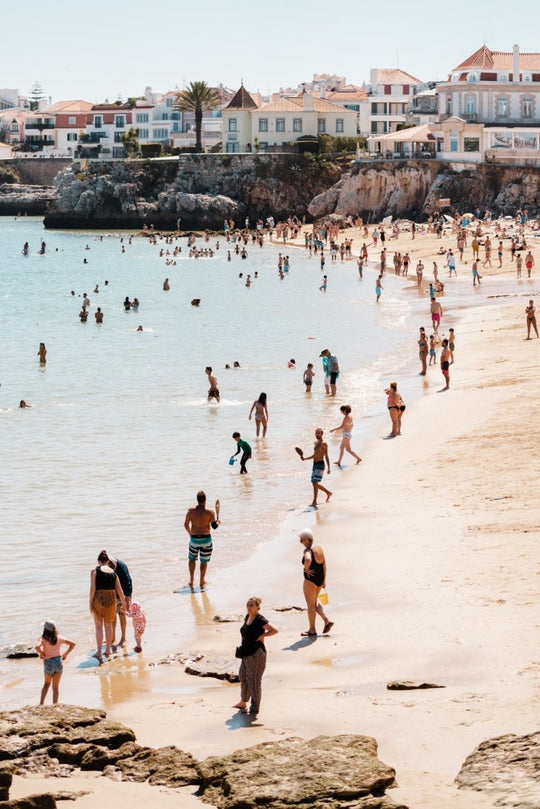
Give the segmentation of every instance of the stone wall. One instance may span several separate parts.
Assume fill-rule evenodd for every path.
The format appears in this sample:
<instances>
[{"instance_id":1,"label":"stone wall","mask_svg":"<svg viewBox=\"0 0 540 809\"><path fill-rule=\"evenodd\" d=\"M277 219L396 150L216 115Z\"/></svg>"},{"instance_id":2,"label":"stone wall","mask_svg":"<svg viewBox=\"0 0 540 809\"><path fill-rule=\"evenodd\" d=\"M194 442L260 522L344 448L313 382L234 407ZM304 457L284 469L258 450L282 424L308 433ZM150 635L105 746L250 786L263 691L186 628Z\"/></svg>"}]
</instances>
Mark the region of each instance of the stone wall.
<instances>
[{"instance_id":1,"label":"stone wall","mask_svg":"<svg viewBox=\"0 0 540 809\"><path fill-rule=\"evenodd\" d=\"M71 160L67 159L51 158L15 158L15 159L0 161L0 166L7 168L13 168L17 173L20 178L21 183L28 185L33 185L52 186L55 178L58 172L71 165Z\"/></svg>"}]
</instances>

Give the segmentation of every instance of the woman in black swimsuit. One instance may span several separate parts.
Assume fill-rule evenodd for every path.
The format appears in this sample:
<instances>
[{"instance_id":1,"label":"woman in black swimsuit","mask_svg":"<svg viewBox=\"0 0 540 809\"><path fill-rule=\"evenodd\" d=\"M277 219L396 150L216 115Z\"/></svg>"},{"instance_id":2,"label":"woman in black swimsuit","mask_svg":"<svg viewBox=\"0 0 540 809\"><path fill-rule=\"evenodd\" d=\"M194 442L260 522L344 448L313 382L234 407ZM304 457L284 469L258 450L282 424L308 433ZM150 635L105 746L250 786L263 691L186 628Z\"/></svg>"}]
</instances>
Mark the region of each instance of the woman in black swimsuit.
<instances>
[{"instance_id":1,"label":"woman in black swimsuit","mask_svg":"<svg viewBox=\"0 0 540 809\"><path fill-rule=\"evenodd\" d=\"M403 401L397 389L397 382L391 382L389 387L385 391L387 397L387 406L392 424L392 429L390 435L387 437L395 437L401 434L401 426L402 414L404 409Z\"/></svg>"},{"instance_id":2,"label":"woman in black swimsuit","mask_svg":"<svg viewBox=\"0 0 540 809\"><path fill-rule=\"evenodd\" d=\"M326 615L322 606L318 599L321 588L325 586L326 580L326 564L324 552L321 546L312 544L314 540L312 532L308 529L303 529L299 535L300 542L304 547L302 562L304 573L303 591L307 606L309 627L308 631L302 632L302 636L311 637L317 636L315 623L317 614L321 617L324 622L323 634L327 634L333 625Z\"/></svg>"}]
</instances>

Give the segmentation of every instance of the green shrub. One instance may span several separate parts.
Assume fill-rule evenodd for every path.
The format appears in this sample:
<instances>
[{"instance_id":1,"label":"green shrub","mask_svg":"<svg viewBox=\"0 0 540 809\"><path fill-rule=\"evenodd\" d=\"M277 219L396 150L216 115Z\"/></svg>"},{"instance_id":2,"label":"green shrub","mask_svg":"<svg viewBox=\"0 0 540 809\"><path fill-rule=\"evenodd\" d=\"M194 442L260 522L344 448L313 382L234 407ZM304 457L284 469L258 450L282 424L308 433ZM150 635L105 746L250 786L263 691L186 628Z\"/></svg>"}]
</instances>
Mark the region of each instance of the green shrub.
<instances>
[{"instance_id":1,"label":"green shrub","mask_svg":"<svg viewBox=\"0 0 540 809\"><path fill-rule=\"evenodd\" d=\"M0 184L14 184L20 182L20 178L16 170L11 167L0 166Z\"/></svg>"},{"instance_id":2,"label":"green shrub","mask_svg":"<svg viewBox=\"0 0 540 809\"><path fill-rule=\"evenodd\" d=\"M319 144L319 153L341 153L339 152L355 153L358 143L361 149L367 149L367 142L366 138L360 136L356 137L341 137L324 134L318 136Z\"/></svg>"}]
</instances>

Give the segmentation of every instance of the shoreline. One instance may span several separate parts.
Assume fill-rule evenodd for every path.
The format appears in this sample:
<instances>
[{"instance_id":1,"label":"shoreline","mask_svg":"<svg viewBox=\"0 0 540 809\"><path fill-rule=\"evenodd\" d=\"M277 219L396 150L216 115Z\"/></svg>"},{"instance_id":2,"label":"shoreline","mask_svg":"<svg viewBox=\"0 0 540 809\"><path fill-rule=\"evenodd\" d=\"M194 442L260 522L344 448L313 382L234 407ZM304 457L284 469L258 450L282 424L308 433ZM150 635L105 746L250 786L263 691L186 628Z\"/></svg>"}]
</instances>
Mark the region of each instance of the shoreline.
<instances>
[{"instance_id":1,"label":"shoreline","mask_svg":"<svg viewBox=\"0 0 540 809\"><path fill-rule=\"evenodd\" d=\"M211 612L242 613L243 598L264 588L262 611L281 633L268 641L269 664L263 683L263 702L259 721L249 724L229 707L238 698L238 686L186 676L178 664L145 668L145 659L136 660L136 682L120 659L99 672L102 702L111 718L133 727L141 744L174 744L201 758L284 736L348 733L365 733L378 739L380 759L396 768L399 788L390 795L415 809L468 809L492 806L485 796L456 789L452 782L462 762L479 742L496 735L534 731L534 707L539 676L529 635L535 619L534 534L540 518L540 501L528 499L538 462L530 453L537 427L523 428L517 415L535 375L539 344L522 342L525 331L522 305L497 302L460 309L457 351L450 393L439 397L442 378L438 365L424 381L419 397L407 407L402 438L384 443L379 436L356 448L364 461L341 479L330 504L313 513L295 512L286 517L278 537L266 542L236 568L232 583L227 569L212 577L206 607L202 595L188 596L199 604L195 635L197 648L231 658L240 625L212 622ZM329 613L335 624L332 634L312 640L298 637L306 622L305 612L274 613L274 605L303 604L298 529L311 526L328 559ZM419 679L446 686L435 691L387 692L385 683L393 679ZM80 691L80 677L64 677L61 698ZM84 806L103 805L96 796L84 799ZM372 426L389 425L386 412ZM118 785L109 782L110 805ZM151 800L161 807L161 790Z\"/></svg>"}]
</instances>

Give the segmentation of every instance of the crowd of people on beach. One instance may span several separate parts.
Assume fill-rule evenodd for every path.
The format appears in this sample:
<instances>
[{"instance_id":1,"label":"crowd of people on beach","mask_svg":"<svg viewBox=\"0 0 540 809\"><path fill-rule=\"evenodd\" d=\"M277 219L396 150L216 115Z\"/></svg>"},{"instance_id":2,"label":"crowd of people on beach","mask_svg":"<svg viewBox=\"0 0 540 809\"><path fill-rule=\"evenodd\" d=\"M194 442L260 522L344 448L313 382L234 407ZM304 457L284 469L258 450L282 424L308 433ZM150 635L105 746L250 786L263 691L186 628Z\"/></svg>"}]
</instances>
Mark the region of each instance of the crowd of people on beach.
<instances>
[{"instance_id":1,"label":"crowd of people on beach","mask_svg":"<svg viewBox=\"0 0 540 809\"><path fill-rule=\"evenodd\" d=\"M229 261L231 254L248 259L247 245L262 246L267 239L287 246L291 239L303 236L304 248L316 258L322 273L328 254L331 266L356 259L360 281L368 268L376 272L376 303L381 301L389 261L387 242L409 235L414 242L427 233L455 238L455 250L441 246L438 252L448 271L448 284L467 262L469 240L473 287L480 286L480 248L484 250L483 267L491 267L491 234L497 242L498 267L502 267L506 251L516 266L517 279L521 278L523 260L530 279L534 268L534 258L525 238L525 225L532 227L526 216L516 224L516 233L507 232L509 225L476 215L454 219L435 217L422 226L377 225L371 230L359 219L345 223L358 229L362 243L355 257L353 235L340 240L340 226L333 222L318 223L309 230L296 216L276 226L272 220L258 222L252 231L247 220L243 229L237 229L233 220L223 223ZM126 645L126 616L132 617L135 640L134 652L141 652L146 618L140 603L132 601L132 584L126 564L102 551L91 574L89 606L95 624L96 646L95 656L99 663ZM239 645L241 696L235 707L242 712L258 713L260 709L262 678L266 663L265 639L279 631L261 615L261 598L252 595L247 601ZM432 281L425 280L425 266L420 257L415 268L416 286L428 296L432 333L428 336L424 326L419 329L418 347L421 376L427 376L429 367L439 365L446 391L450 390L450 367L454 362L456 338L455 328L449 328L447 337L440 334L442 320L448 316L439 299L446 293L437 262L433 259ZM316 617L323 621L323 634L328 634L333 626L324 609L326 563L323 549L315 543L311 529L302 529L298 538L302 544L303 590L307 608L308 628L301 634L309 639L317 636ZM213 550L212 531L221 526L219 500L214 509L207 508L205 491L197 492L197 505L187 511L184 524L189 537L188 557L189 589L194 590L196 566L199 562L199 586L202 591L207 585L206 574ZM46 668L41 705L52 683L53 702L57 702L63 661L76 644L58 634L55 623L47 620L37 648ZM329 501L333 494L322 482L331 471L328 446L322 427L315 427L312 453L295 448L302 461L311 461L312 508L318 508L321 493ZM341 423L329 430L341 433L340 453L334 464L340 469L346 452L359 464L362 458L351 448L353 426L352 405L340 404ZM390 438L400 437L405 404L394 380L384 389L391 425ZM322 380L326 396L337 397L340 365L333 351L323 348L318 358L322 360ZM179 235L163 235L146 228L145 235L158 249L167 266L178 258L182 248L174 242ZM267 392L261 392L252 405L247 419L255 422L256 438L267 436L269 413ZM253 449L237 429L231 434L237 450L228 460L232 467L240 454L240 475L248 474L247 464L253 456ZM395 275L407 280L411 263L410 251L396 250L391 261ZM213 247L199 247L194 236L188 238L188 252L190 259L211 258L220 248L219 238ZM220 404L220 390L213 366L206 366L208 403ZM527 339L538 333L533 299L526 308ZM307 396L311 394L317 373L310 361L301 375ZM278 276L282 281L291 270L290 257L279 252L277 262ZM92 303L84 292L79 317L85 323ZM139 311L139 299L125 296L124 311ZM38 353L41 366L47 363L47 347L41 342ZM320 291L328 292L328 275L323 273ZM114 642L117 618L122 632L118 643ZM96 323L103 324L103 314L99 306L95 314ZM171 290L168 276L163 283L163 291ZM248 273L245 284L249 289L253 275ZM290 369L297 368L294 358L287 363ZM372 258L380 242L382 250ZM19 407L31 407L23 399ZM93 294L100 294L97 283ZM203 235L206 244L211 234Z\"/></svg>"}]
</instances>

